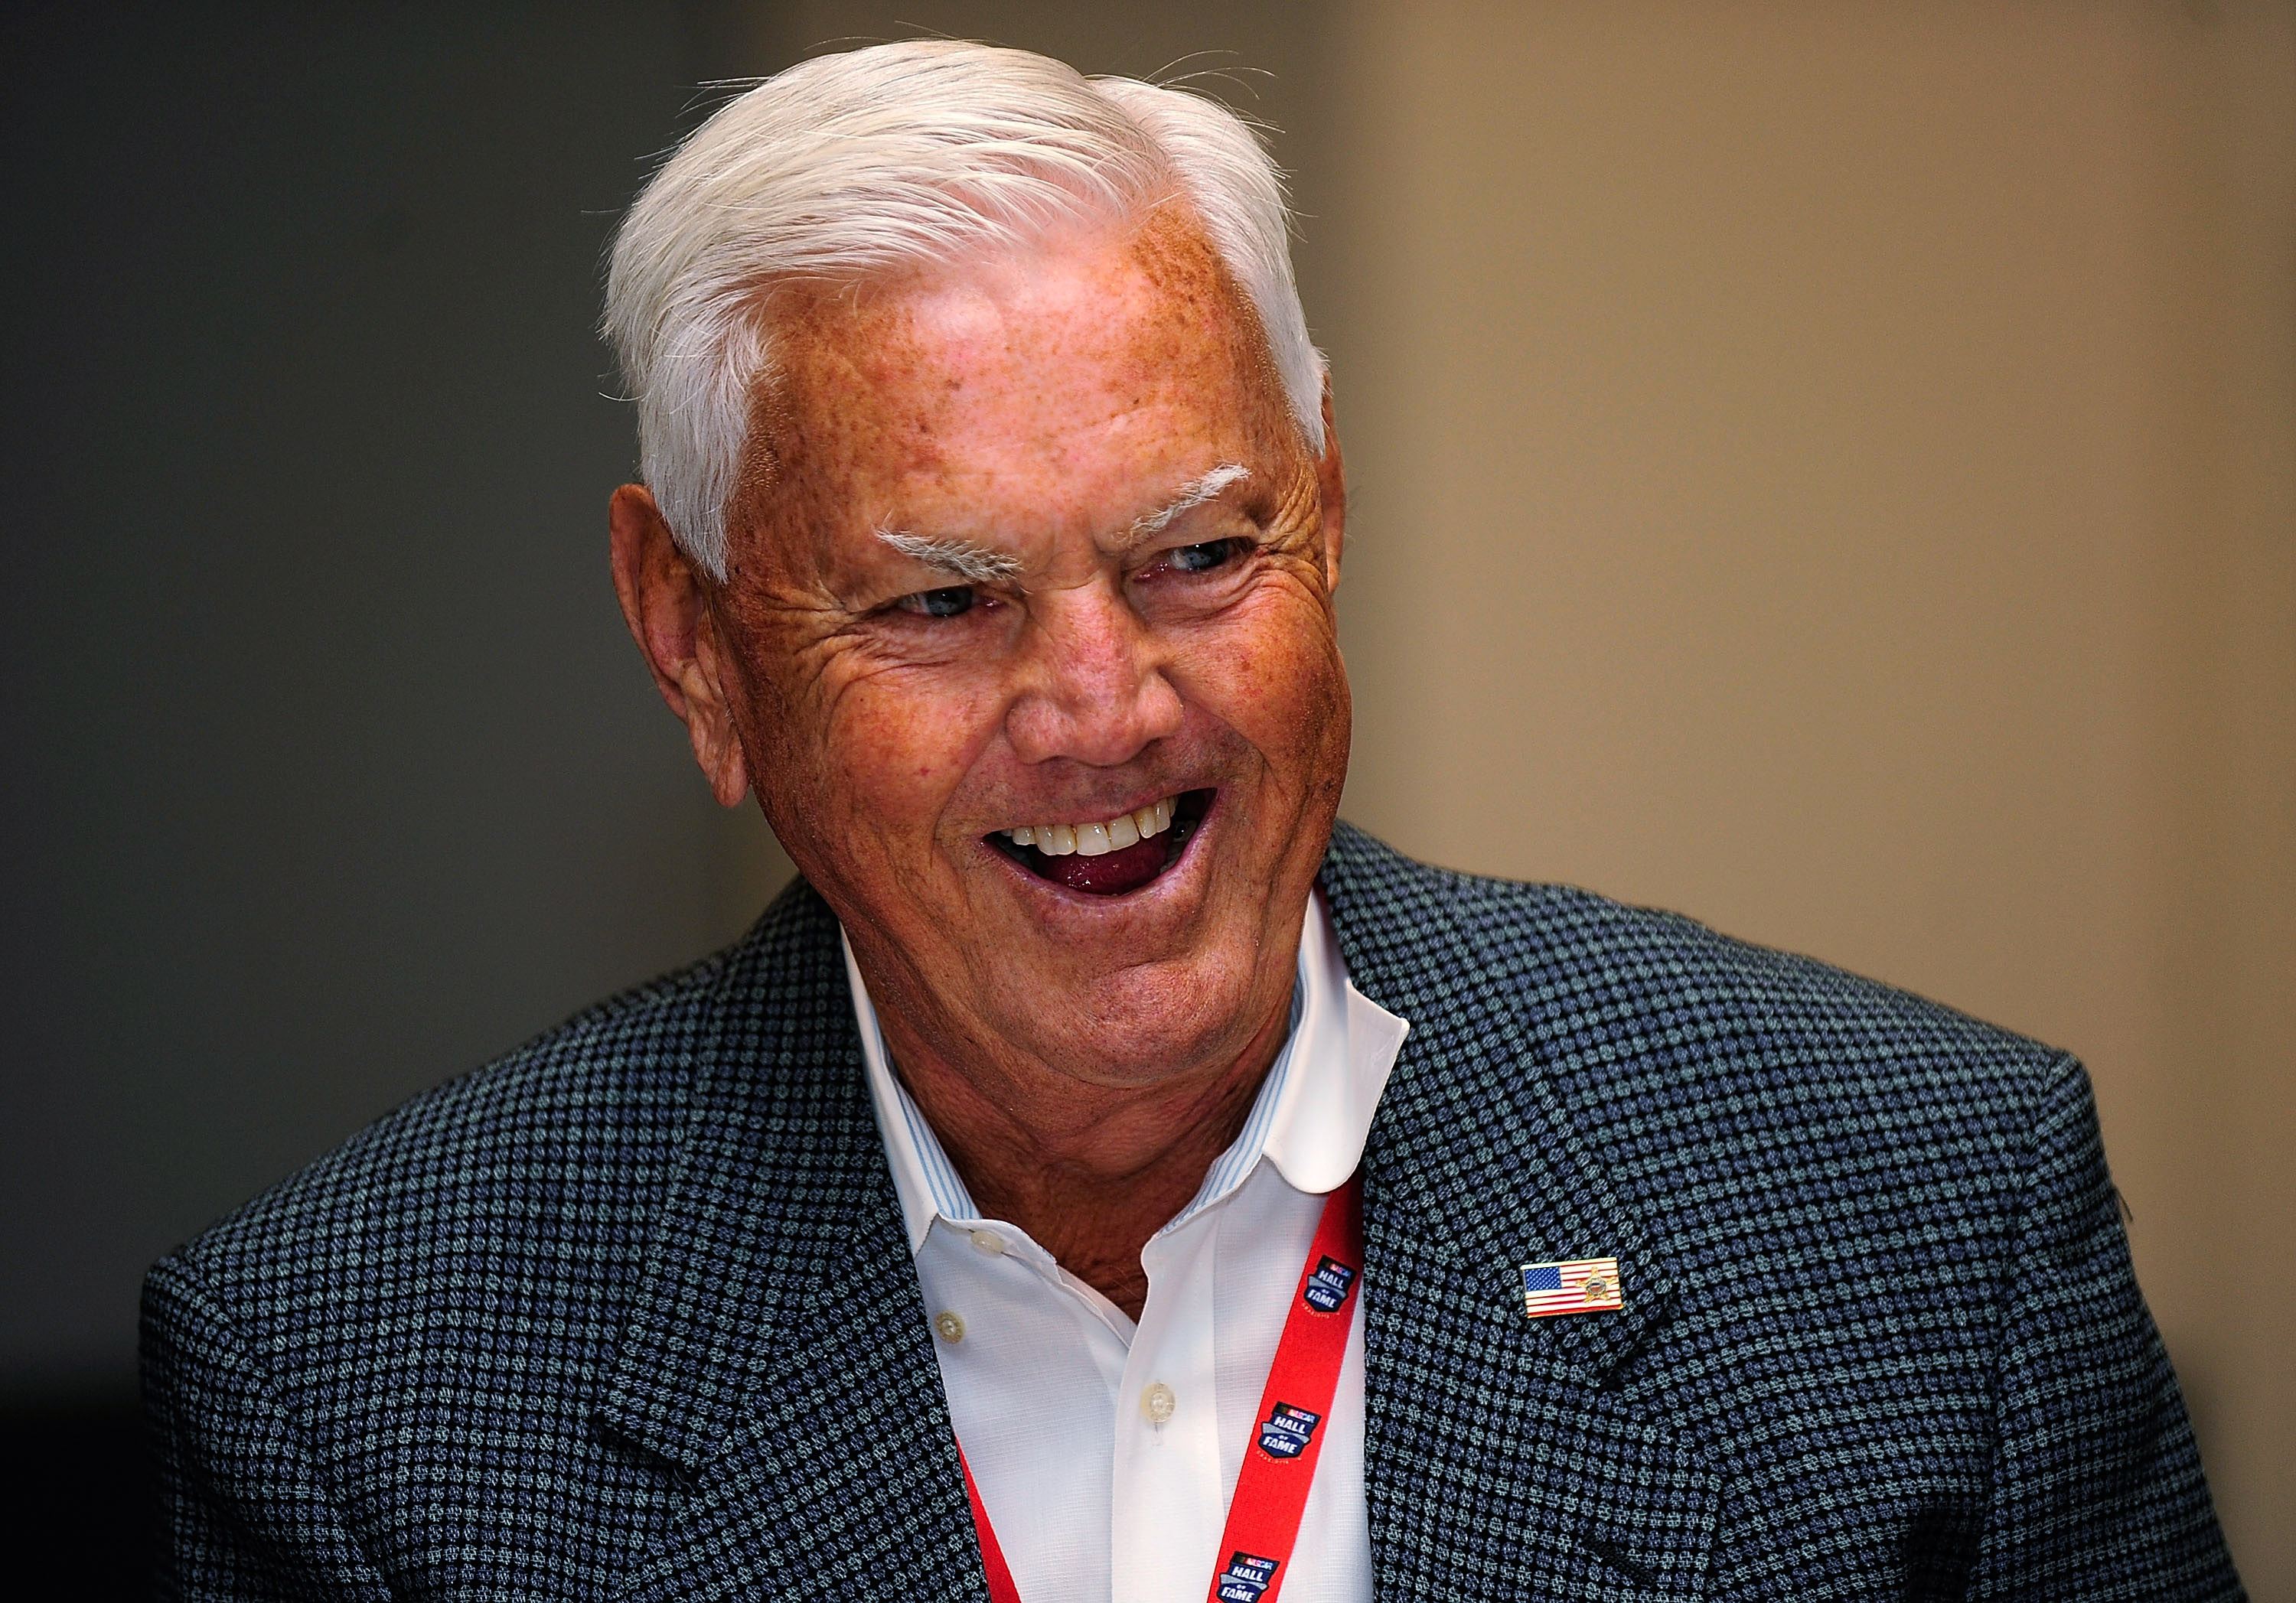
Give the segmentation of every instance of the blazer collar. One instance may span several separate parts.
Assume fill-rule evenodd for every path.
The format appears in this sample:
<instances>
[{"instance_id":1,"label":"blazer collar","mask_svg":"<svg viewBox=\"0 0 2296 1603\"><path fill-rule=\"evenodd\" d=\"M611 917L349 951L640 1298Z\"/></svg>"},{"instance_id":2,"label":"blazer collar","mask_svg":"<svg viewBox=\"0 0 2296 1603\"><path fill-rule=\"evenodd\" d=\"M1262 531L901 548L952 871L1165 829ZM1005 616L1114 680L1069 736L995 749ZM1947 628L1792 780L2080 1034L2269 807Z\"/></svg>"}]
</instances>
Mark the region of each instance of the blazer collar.
<instances>
[{"instance_id":1,"label":"blazer collar","mask_svg":"<svg viewBox=\"0 0 2296 1603\"><path fill-rule=\"evenodd\" d=\"M690 1099L685 1128L597 1419L603 1429L681 1468L669 1525L614 1588L618 1600L734 1599L796 1591L817 1581L824 1551L840 1553L840 1595L886 1601L921 1596L985 1599L980 1556L914 1271L906 1251L896 1195L867 1099L833 915L800 880L730 953L690 1048Z\"/></svg>"},{"instance_id":2,"label":"blazer collar","mask_svg":"<svg viewBox=\"0 0 2296 1603\"><path fill-rule=\"evenodd\" d=\"M659 1456L689 1468L704 1459L741 1414L777 1347L783 1345L854 1237L898 1207L865 1093L833 915L801 880L778 899L744 940L730 951L688 1051L688 1104L663 1202L653 1220L644 1265L599 1413L605 1425ZM931 1369L920 1317L920 1354Z\"/></svg>"},{"instance_id":3,"label":"blazer collar","mask_svg":"<svg viewBox=\"0 0 2296 1603\"><path fill-rule=\"evenodd\" d=\"M1626 1299L1621 1312L1538 1320L1542 1338L1587 1380L1601 1386L1621 1362L1644 1345L1670 1313L1675 1281L1656 1244L1609 1185L1599 1161L1556 1096L1547 1071L1560 1061L1561 1021L1536 985L1494 986L1488 957L1441 891L1458 878L1411 862L1349 825L1338 825L1321 874L1349 974L1364 994L1412 1023L1375 1119L1366 1156L1366 1206L1375 1217L1388 1204L1488 1291L1498 1311L1521 1321L1521 1264L1616 1256Z\"/></svg>"}]
</instances>

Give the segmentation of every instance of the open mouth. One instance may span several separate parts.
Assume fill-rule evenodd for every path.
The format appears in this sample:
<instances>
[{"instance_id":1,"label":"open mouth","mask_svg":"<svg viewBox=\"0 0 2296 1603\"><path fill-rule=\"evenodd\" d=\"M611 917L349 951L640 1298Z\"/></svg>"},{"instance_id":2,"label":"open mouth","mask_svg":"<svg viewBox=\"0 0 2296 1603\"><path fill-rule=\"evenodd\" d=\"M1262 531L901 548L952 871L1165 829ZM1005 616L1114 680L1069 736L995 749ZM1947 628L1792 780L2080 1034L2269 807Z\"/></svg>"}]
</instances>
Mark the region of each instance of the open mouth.
<instances>
[{"instance_id":1,"label":"open mouth","mask_svg":"<svg viewBox=\"0 0 2296 1603\"><path fill-rule=\"evenodd\" d=\"M1111 819L1075 824L1055 823L997 830L986 838L989 845L1039 877L1075 891L1099 896L1121 896L1151 883L1178 862L1207 813L1215 791L1207 789L1185 792Z\"/></svg>"}]
</instances>

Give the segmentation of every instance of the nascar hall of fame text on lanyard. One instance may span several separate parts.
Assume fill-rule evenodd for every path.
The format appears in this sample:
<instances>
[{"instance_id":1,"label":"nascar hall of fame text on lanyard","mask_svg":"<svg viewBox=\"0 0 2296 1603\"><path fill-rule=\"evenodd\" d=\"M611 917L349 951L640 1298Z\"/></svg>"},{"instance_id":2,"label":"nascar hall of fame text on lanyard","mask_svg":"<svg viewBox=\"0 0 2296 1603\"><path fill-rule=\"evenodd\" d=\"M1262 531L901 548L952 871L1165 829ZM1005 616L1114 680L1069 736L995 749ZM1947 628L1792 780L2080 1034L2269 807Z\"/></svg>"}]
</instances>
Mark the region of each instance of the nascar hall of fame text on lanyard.
<instances>
[{"instance_id":1,"label":"nascar hall of fame text on lanyard","mask_svg":"<svg viewBox=\"0 0 2296 1603\"><path fill-rule=\"evenodd\" d=\"M1218 1550L1225 1556L1209 1587L1208 1603L1275 1603L1295 1544L1322 1445L1319 1427L1328 1419L1346 1352L1363 1262L1360 1174L1327 1197L1270 1369ZM1022 1603L967 1464L963 1468L992 1603Z\"/></svg>"}]
</instances>

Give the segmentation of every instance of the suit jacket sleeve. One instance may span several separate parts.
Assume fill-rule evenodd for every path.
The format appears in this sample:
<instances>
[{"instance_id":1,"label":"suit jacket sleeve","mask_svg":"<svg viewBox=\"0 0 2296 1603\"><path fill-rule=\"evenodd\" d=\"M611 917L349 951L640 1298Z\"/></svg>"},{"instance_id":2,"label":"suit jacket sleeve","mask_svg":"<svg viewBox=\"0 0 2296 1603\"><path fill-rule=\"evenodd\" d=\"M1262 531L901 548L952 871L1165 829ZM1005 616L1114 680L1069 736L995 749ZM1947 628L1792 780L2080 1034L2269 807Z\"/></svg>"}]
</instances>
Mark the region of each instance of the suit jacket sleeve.
<instances>
[{"instance_id":1,"label":"suit jacket sleeve","mask_svg":"<svg viewBox=\"0 0 2296 1603\"><path fill-rule=\"evenodd\" d=\"M182 1259L170 1257L154 1267L144 1284L142 1345L145 1403L156 1439L162 1505L159 1597L190 1600L388 1599L392 1594L376 1569L358 1550L323 1484L308 1444L273 1387L259 1360Z\"/></svg>"},{"instance_id":2,"label":"suit jacket sleeve","mask_svg":"<svg viewBox=\"0 0 2296 1603\"><path fill-rule=\"evenodd\" d=\"M1972 1598L2222 1599L2243 1596L2220 1535L2174 1374L2136 1280L2104 1157L2089 1081L2078 1062L2064 1059L2046 1088L2026 1188L2025 1212L2003 1298L2007 1312L1997 1380L1998 1431L1989 1507L1971 1574Z\"/></svg>"}]
</instances>

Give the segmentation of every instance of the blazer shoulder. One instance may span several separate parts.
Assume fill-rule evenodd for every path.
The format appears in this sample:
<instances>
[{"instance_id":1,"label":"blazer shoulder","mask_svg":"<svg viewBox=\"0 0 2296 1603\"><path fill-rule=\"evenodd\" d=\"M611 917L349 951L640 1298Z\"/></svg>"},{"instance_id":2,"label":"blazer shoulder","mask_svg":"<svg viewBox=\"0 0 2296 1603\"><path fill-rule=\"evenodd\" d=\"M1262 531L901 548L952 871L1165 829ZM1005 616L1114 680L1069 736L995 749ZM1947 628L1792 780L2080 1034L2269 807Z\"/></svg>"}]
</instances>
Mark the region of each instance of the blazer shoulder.
<instances>
[{"instance_id":1,"label":"blazer shoulder","mask_svg":"<svg viewBox=\"0 0 2296 1603\"><path fill-rule=\"evenodd\" d=\"M1809 957L1728 936L1684 914L1622 904L1578 888L1479 880L1460 887L1461 922L1478 936L1484 961L1513 979L1527 1007L1536 1008L1578 1051L1601 1056L1603 1041L1630 1041L1681 1067L1694 1045L1702 1062L1754 1072L1792 1061L1806 1078L1865 1084L1953 1083L1969 1091L1983 1086L2026 1103L2062 1078L2070 1058L2063 1051L1906 989Z\"/></svg>"},{"instance_id":2,"label":"blazer shoulder","mask_svg":"<svg viewBox=\"0 0 2296 1603\"><path fill-rule=\"evenodd\" d=\"M1472 990L1505 998L1512 1010L1560 1033L1559 1045L1595 1048L1598 1040L1710 1044L1709 1056L1735 1062L1784 1051L1820 1051L1846 1067L1927 1065L1937 1070L2054 1083L2069 1059L2064 1051L1909 991L1812 958L1734 938L1681 913L1627 904L1572 886L1506 879L1422 864L1343 825L1325 875L1348 886L1358 924L1373 925L1369 939L1357 941L1376 973L1405 963L1423 976L1422 992Z\"/></svg>"},{"instance_id":3,"label":"blazer shoulder","mask_svg":"<svg viewBox=\"0 0 2296 1603\"><path fill-rule=\"evenodd\" d=\"M548 1237L579 1241L581 1252L635 1250L648 1211L667 1182L695 1073L731 1010L776 1006L767 973L778 954L833 940L833 918L802 880L793 883L741 941L710 957L593 1005L488 1064L418 1095L223 1219L162 1261L170 1272L202 1283L220 1304L259 1321L266 1312L315 1313L373 1267L505 1257Z\"/></svg>"},{"instance_id":4,"label":"blazer shoulder","mask_svg":"<svg viewBox=\"0 0 2296 1603\"><path fill-rule=\"evenodd\" d=\"M1492 1055L1488 1073L1513 1084L1488 1107L1504 1108L1538 1079L1621 1178L1664 1171L1670 1184L1699 1161L1799 1176L1861 1149L1887 1151L1940 1186L1956 1167L2010 1176L2030 1159L2038 1130L2064 1102L2087 1103L2087 1076L2069 1054L1929 999L1821 961L1730 937L1684 915L1625 904L1575 887L1506 880L1420 865L1354 830L1336 841L1325 877L1357 986L1409 1018L1472 1019L1477 1053Z\"/></svg>"},{"instance_id":5,"label":"blazer shoulder","mask_svg":"<svg viewBox=\"0 0 2296 1603\"><path fill-rule=\"evenodd\" d=\"M242 1290L279 1284L278 1270L328 1250L403 1229L439 1236L494 1211L512 1193L602 1183L611 1191L642 1184L650 1140L682 1106L689 1055L727 954L721 953L591 1006L488 1064L420 1093L223 1218L164 1261L201 1279L228 1303L234 1281Z\"/></svg>"}]
</instances>

